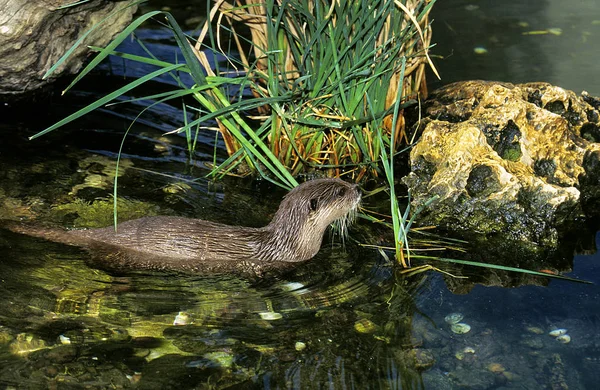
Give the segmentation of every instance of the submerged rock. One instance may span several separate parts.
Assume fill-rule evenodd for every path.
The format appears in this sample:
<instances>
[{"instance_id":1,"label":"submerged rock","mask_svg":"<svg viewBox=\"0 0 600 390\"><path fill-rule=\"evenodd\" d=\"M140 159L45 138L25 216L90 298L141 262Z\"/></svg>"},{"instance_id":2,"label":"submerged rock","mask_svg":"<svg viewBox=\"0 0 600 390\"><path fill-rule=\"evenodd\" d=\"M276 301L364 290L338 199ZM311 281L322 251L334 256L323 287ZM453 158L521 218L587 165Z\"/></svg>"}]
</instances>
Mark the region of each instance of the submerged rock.
<instances>
[{"instance_id":1,"label":"submerged rock","mask_svg":"<svg viewBox=\"0 0 600 390\"><path fill-rule=\"evenodd\" d=\"M418 217L423 224L433 224L449 230L478 235L488 240L495 238L496 249L509 256L518 252L513 243L518 243L523 255L547 255L549 250L556 248L562 230L585 213L581 201L581 191L593 194L592 190L582 189L582 184L587 184L589 188L600 188L600 144L599 101L585 94L578 96L574 93L546 83L511 84L498 82L470 81L451 84L434 92L424 106L423 119L418 125L422 135L410 154L411 172L404 179L412 194L412 206L417 209L435 195L439 197ZM595 204L591 194L587 199L587 204Z\"/></svg>"}]
</instances>

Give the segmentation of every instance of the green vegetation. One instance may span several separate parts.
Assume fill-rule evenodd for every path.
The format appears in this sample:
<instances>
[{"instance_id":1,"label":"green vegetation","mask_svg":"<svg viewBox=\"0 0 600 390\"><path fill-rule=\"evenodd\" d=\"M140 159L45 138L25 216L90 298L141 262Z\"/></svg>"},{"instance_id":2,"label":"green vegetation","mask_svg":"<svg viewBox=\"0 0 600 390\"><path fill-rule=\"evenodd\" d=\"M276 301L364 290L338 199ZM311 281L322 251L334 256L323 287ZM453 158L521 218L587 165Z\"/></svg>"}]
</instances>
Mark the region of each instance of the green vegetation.
<instances>
[{"instance_id":1,"label":"green vegetation","mask_svg":"<svg viewBox=\"0 0 600 390\"><path fill-rule=\"evenodd\" d=\"M210 176L217 177L231 173L246 174L253 172L278 185L289 188L297 184L294 175L319 171L326 175L351 177L354 181L383 176L388 184L377 191L388 191L391 217L381 219L370 216L363 217L390 227L394 233L394 249L396 260L405 268L411 268L411 256L421 262L443 261L517 271L499 266L426 256L414 253L460 246L456 241L435 239L411 228L415 218L433 199L418 210L401 210L395 188L394 158L410 144L405 129L403 110L421 95L427 63L436 72L427 55L430 33L428 15L435 1L419 0L345 0L322 2L307 0L256 3L239 1L234 4L217 2L198 37L187 36L170 13L159 11L150 12L137 18L105 48L92 48L99 53L70 85L67 91L108 56L118 56L130 61L154 65L157 69L100 99L32 137L38 137L115 100L144 83L164 75L172 77L177 86L167 92L129 99L125 102L144 100L152 102L146 109L163 102L175 104L192 99L196 104L183 104L183 112L196 112L196 118L190 122L184 114L183 125L175 131L186 133L190 154L194 151L202 123L216 119L219 128L214 140L221 139L229 155L225 161L218 161L216 151ZM116 47L148 19L163 17L182 54L183 62L170 63L159 60L139 42L147 56L118 52ZM91 220L100 220L109 202L99 201L91 207L83 204L62 211L88 212L85 221L76 221L89 225ZM114 223L118 212L125 210L120 200L113 205ZM436 268L426 264L411 269L412 274ZM236 31L241 24L250 30L251 40ZM409 234L417 232L422 238L412 237L409 248ZM71 50L49 72L60 66ZM117 198L115 179L114 199Z\"/></svg>"},{"instance_id":2,"label":"green vegetation","mask_svg":"<svg viewBox=\"0 0 600 390\"><path fill-rule=\"evenodd\" d=\"M119 56L128 60L156 66L156 70L109 94L32 137L38 137L113 101L144 83L163 75L170 75L178 85L169 92L129 99L152 101L152 105L165 102L177 103L186 97L195 99L196 105L183 105L184 111L195 111L198 117L175 130L186 133L189 150L193 153L201 124L215 119L230 158L218 162L215 154L211 176L218 177L232 172L241 173L255 172L267 180L286 188L297 185L294 175L321 170L325 175L350 176L356 181L384 174L390 190L391 210L396 240L396 254L401 260L412 218L399 210L394 187L393 160L408 142L404 128L403 109L419 96L419 90L424 87L424 73L427 62L435 70L427 54L430 36L428 15L435 1L419 0L376 0L315 2L311 0L296 0L279 3L268 0L264 3L217 2L198 38L186 35L170 13L159 11L150 12L137 18L105 48L94 48L99 53L67 88L65 93L108 56ZM140 56L116 51L118 45L148 19L163 17L178 45L184 61L172 63L160 61L142 46L148 55ZM251 41L235 31L241 22L250 30ZM235 50L222 51L222 44L225 40L236 44ZM70 55L72 49L51 69L49 74ZM185 83L184 73L192 77L193 84ZM226 58L225 65L218 61L219 56Z\"/></svg>"},{"instance_id":3,"label":"green vegetation","mask_svg":"<svg viewBox=\"0 0 600 390\"><path fill-rule=\"evenodd\" d=\"M407 0L403 3L390 0L372 0L319 3L301 0L278 5L271 1L261 4L234 5L219 2L198 38L187 36L169 13L158 11L148 13L138 18L105 48L99 49L99 53L68 87L67 91L110 54L155 66L157 70L119 89L37 134L33 138L53 130L129 92L138 86L161 75L169 74L180 86L166 93L132 99L165 102L192 96L199 105L186 108L198 112L198 118L176 130L188 135L190 149L194 148L196 135L201 124L211 119L218 119L220 135L231 157L214 168L212 175L226 174L243 164L264 177L286 187L296 185L293 175L314 170L326 170L335 175L350 174L357 180L381 173L382 148L389 148L392 155L397 153L406 137L401 111L410 96L416 97L423 82L429 33L428 14L434 2ZM145 21L163 15L183 55L184 63L169 63L157 60L151 53L144 57L117 52L116 47ZM252 42L236 33L235 26L212 22L219 15L243 22L250 28ZM224 30L236 44L240 59L232 53L220 50ZM179 72L189 73L195 84L186 86ZM228 61L225 66L219 64L218 55L224 55ZM249 46L254 55L253 61L245 52ZM69 51L49 73L68 56ZM243 96L252 90L254 97Z\"/></svg>"}]
</instances>

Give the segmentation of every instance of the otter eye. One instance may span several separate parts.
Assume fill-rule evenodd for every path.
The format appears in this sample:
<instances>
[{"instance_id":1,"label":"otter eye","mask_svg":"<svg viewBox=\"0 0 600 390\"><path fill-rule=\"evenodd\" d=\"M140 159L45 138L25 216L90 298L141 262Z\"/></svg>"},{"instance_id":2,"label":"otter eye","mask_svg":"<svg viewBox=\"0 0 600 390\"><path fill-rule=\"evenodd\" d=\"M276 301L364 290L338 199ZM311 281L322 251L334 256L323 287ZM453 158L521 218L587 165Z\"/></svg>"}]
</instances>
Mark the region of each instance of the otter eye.
<instances>
[{"instance_id":1,"label":"otter eye","mask_svg":"<svg viewBox=\"0 0 600 390\"><path fill-rule=\"evenodd\" d=\"M341 197L343 197L346 193L346 188L342 187L341 187L336 190L336 196Z\"/></svg>"},{"instance_id":2,"label":"otter eye","mask_svg":"<svg viewBox=\"0 0 600 390\"><path fill-rule=\"evenodd\" d=\"M316 211L318 206L318 200L315 198L314 198L310 200L310 207L311 211Z\"/></svg>"}]
</instances>

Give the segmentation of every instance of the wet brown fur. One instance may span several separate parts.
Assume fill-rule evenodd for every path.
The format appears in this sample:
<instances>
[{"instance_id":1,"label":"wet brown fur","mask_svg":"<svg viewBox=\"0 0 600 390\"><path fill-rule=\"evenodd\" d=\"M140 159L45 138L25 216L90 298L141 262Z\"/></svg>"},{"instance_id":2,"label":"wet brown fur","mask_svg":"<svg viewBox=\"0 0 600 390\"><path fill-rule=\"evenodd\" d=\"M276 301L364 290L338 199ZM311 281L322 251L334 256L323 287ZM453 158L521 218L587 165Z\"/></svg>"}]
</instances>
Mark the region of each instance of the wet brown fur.
<instances>
[{"instance_id":1,"label":"wet brown fur","mask_svg":"<svg viewBox=\"0 0 600 390\"><path fill-rule=\"evenodd\" d=\"M145 269L199 272L228 272L237 270L257 274L272 268L283 268L293 263L310 259L319 251L326 228L335 221L345 222L355 211L361 196L357 186L338 179L318 179L306 182L292 190L285 196L270 224L262 228L231 226L197 219L164 216L140 218L119 224L117 234L113 227L85 230L72 230L52 229L17 223L4 223L3 227L16 232L84 248L90 251L95 262L100 266L113 269Z\"/></svg>"}]
</instances>

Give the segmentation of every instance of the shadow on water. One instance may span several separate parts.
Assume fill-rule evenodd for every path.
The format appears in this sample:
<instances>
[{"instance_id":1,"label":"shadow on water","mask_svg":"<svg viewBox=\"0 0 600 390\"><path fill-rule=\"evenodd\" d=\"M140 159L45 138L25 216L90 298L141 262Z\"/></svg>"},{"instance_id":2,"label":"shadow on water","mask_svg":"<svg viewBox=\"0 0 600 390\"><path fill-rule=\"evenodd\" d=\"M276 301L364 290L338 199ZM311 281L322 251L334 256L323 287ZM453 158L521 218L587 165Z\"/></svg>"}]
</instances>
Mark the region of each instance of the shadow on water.
<instances>
[{"instance_id":1,"label":"shadow on water","mask_svg":"<svg viewBox=\"0 0 600 390\"><path fill-rule=\"evenodd\" d=\"M356 388L413 389L594 388L600 378L600 342L596 339L600 328L600 270L598 253L565 258L566 267L574 264L572 276L596 282L593 286L554 281L519 280L506 273L485 274L468 268L447 270L471 276L467 282L436 273L422 273L407 277L396 272L373 252L349 243L345 251L329 240L316 258L288 273L257 282L236 277L150 273L111 274L88 266L89 254L78 249L0 230L0 384L8 388L230 388ZM29 143L25 138L96 96L80 91L64 99L55 98L36 116L7 112L0 130L0 218L36 219L59 226L78 227L91 223L110 224L114 161L123 133L140 107L121 106L92 114L66 129ZM195 217L232 224L261 226L267 223L284 193L264 184L230 177L215 186L203 178L212 159L214 134L207 135L192 162L187 158L185 141L175 136L165 137L160 134L179 126L182 113L178 107L160 105L135 126L125 145L118 194L124 217L161 214ZM528 22L545 26L542 4L494 9L496 3L479 2L474 15L509 15L510 23L482 18L480 25L500 36L497 47L512 47L503 41L522 33L500 34L519 20L514 14L533 15ZM468 63L464 70L476 77L522 81L531 65L514 66L490 57ZM550 81L556 62L539 48L512 48L516 58L532 57L539 62L540 77ZM123 80L100 72L79 88L103 93ZM172 45L163 33L147 30L139 34L168 55ZM470 21L462 12L463 22L436 17L437 31ZM455 50L445 63L449 67L471 54ZM443 82L471 77L447 70ZM565 329L564 335L549 336L549 330ZM439 15L452 11L439 1ZM436 38L442 48L453 47ZM116 62L111 70L119 72Z\"/></svg>"}]
</instances>

